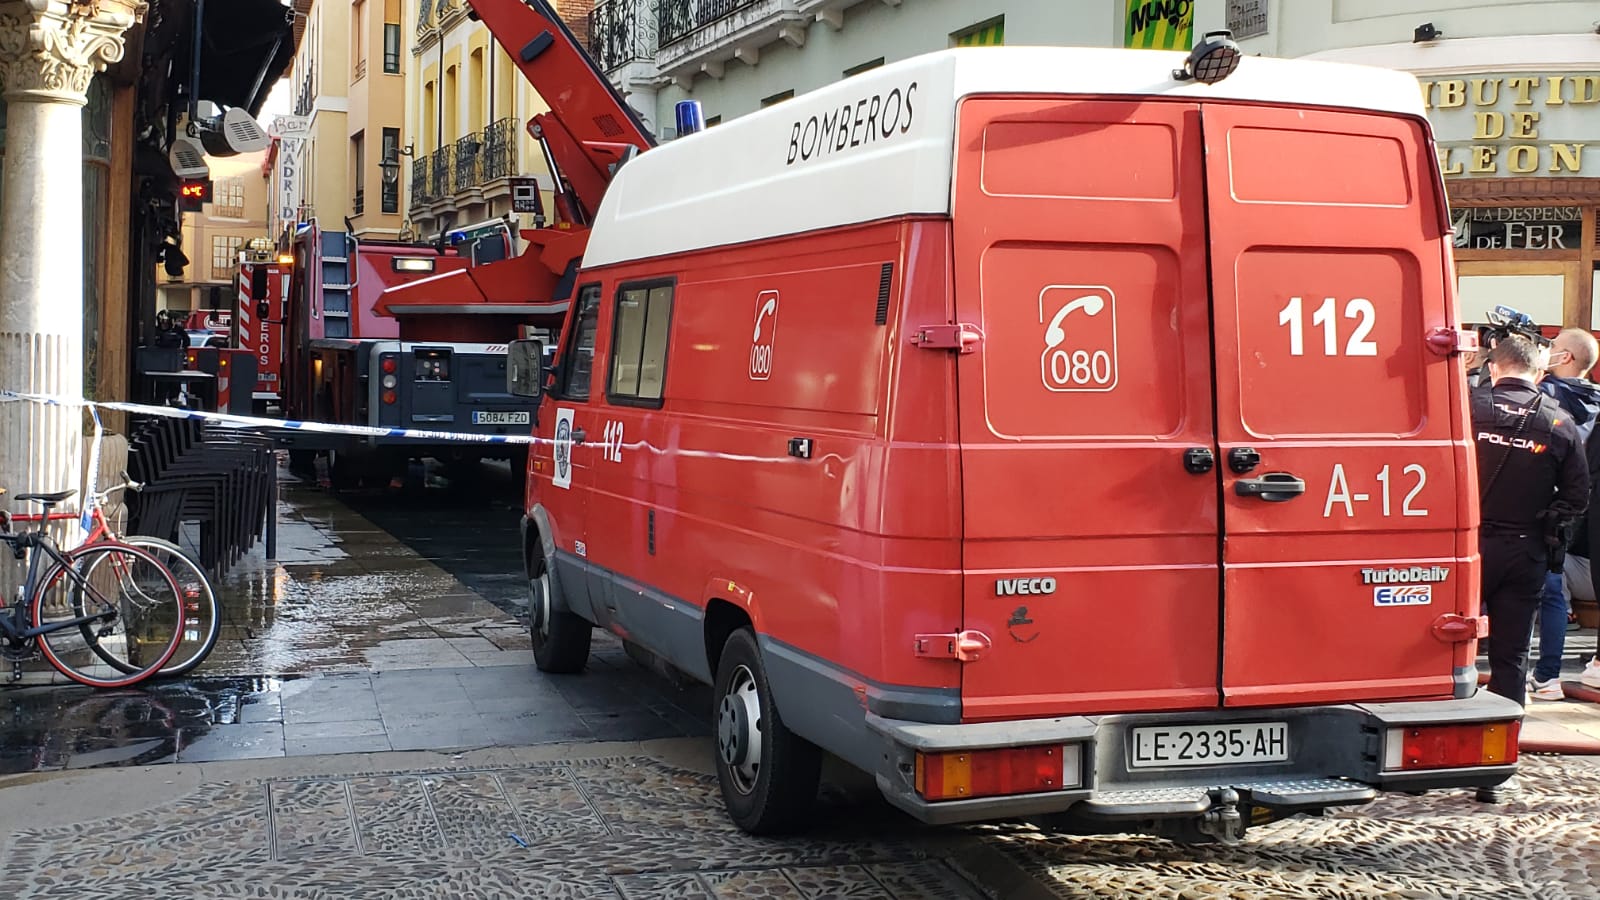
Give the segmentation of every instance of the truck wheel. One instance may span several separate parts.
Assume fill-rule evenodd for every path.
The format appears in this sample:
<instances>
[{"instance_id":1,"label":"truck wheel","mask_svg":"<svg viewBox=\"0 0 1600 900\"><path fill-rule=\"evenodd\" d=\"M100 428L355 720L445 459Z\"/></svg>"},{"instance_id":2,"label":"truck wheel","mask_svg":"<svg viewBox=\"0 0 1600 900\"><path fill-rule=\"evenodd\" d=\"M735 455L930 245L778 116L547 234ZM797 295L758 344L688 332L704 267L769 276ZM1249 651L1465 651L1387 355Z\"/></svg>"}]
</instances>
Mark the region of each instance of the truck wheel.
<instances>
[{"instance_id":1,"label":"truck wheel","mask_svg":"<svg viewBox=\"0 0 1600 900\"><path fill-rule=\"evenodd\" d=\"M578 673L585 667L590 651L592 627L587 620L561 607L554 594L552 578L544 555L540 554L529 577L529 607L532 648L538 670L560 674Z\"/></svg>"},{"instance_id":2,"label":"truck wheel","mask_svg":"<svg viewBox=\"0 0 1600 900\"><path fill-rule=\"evenodd\" d=\"M803 827L814 804L820 781L821 750L789 730L778 715L753 633L743 627L730 634L720 658L714 692L717 704L716 717L717 773L724 802L735 825L752 834L779 834Z\"/></svg>"}]
</instances>

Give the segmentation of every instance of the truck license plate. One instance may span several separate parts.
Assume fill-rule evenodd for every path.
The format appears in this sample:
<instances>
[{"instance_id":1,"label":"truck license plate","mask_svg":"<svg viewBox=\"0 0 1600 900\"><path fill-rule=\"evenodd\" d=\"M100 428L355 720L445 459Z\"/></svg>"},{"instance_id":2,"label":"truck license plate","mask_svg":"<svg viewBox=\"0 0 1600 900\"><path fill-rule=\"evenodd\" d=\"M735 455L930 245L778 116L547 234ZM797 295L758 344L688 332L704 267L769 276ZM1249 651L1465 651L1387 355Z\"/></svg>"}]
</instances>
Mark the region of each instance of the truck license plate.
<instances>
[{"instance_id":1,"label":"truck license plate","mask_svg":"<svg viewBox=\"0 0 1600 900\"><path fill-rule=\"evenodd\" d=\"M530 414L526 411L507 412L495 411L473 411L472 416L473 424L486 425L528 425L530 421Z\"/></svg>"},{"instance_id":2,"label":"truck license plate","mask_svg":"<svg viewBox=\"0 0 1600 900\"><path fill-rule=\"evenodd\" d=\"M1130 768L1201 766L1276 762L1289 760L1286 723L1249 723L1245 724L1144 727L1131 729Z\"/></svg>"}]
</instances>

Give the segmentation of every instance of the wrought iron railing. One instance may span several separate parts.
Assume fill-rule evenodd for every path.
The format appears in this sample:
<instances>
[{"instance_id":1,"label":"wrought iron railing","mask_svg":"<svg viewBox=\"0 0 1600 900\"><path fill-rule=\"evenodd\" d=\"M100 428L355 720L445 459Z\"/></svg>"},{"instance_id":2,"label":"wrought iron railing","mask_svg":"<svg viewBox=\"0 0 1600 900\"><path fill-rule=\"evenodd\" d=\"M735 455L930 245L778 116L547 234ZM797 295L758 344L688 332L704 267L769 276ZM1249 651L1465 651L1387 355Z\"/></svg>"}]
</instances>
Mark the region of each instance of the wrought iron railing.
<instances>
[{"instance_id":1,"label":"wrought iron railing","mask_svg":"<svg viewBox=\"0 0 1600 900\"><path fill-rule=\"evenodd\" d=\"M589 51L602 70L608 73L631 62L653 60L657 47L657 20L654 14L654 0L604 0L588 15Z\"/></svg>"},{"instance_id":2,"label":"wrought iron railing","mask_svg":"<svg viewBox=\"0 0 1600 900\"><path fill-rule=\"evenodd\" d=\"M424 155L413 159L411 178L411 205L413 209L437 199L436 195L432 194L429 176L431 169L432 157Z\"/></svg>"},{"instance_id":3,"label":"wrought iron railing","mask_svg":"<svg viewBox=\"0 0 1600 900\"><path fill-rule=\"evenodd\" d=\"M446 145L438 150L432 157L430 188L432 199L436 200L449 195L451 191L451 177L454 164L454 145Z\"/></svg>"},{"instance_id":4,"label":"wrought iron railing","mask_svg":"<svg viewBox=\"0 0 1600 900\"><path fill-rule=\"evenodd\" d=\"M482 134L481 169L482 181L488 182L496 179L510 177L515 172L515 156L516 120L510 116L499 120L488 126Z\"/></svg>"},{"instance_id":5,"label":"wrought iron railing","mask_svg":"<svg viewBox=\"0 0 1600 900\"><path fill-rule=\"evenodd\" d=\"M479 133L465 135L454 143L454 168L455 176L454 187L457 192L481 184L478 164L482 143Z\"/></svg>"},{"instance_id":6,"label":"wrought iron railing","mask_svg":"<svg viewBox=\"0 0 1600 900\"><path fill-rule=\"evenodd\" d=\"M353 205L353 215L359 216L363 214L364 210L364 189L359 188L354 192Z\"/></svg>"},{"instance_id":7,"label":"wrought iron railing","mask_svg":"<svg viewBox=\"0 0 1600 900\"><path fill-rule=\"evenodd\" d=\"M744 8L757 4L763 0L657 0L657 28L660 46L665 47Z\"/></svg>"}]
</instances>

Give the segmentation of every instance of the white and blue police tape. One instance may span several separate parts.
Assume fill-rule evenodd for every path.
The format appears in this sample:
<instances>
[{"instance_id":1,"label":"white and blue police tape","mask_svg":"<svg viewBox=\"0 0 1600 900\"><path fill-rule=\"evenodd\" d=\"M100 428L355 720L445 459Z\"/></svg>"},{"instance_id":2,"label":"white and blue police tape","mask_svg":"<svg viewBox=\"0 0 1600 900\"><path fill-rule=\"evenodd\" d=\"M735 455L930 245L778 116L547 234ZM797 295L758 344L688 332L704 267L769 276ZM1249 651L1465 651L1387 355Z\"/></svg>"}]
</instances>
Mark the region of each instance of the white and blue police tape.
<instances>
[{"instance_id":1,"label":"white and blue police tape","mask_svg":"<svg viewBox=\"0 0 1600 900\"><path fill-rule=\"evenodd\" d=\"M87 408L93 420L93 434L83 502L79 523L84 530L91 530L93 509L97 503L97 479L103 430L98 410L110 410L188 420L213 422L230 427L296 430L307 432L374 437L392 437L449 442L530 445L554 442L529 435L491 435L407 428L364 426L276 419L115 401L94 401L0 390L0 402L29 402L52 406Z\"/></svg>"},{"instance_id":2,"label":"white and blue police tape","mask_svg":"<svg viewBox=\"0 0 1600 900\"><path fill-rule=\"evenodd\" d=\"M389 437L475 443L529 445L550 442L530 435L496 435L381 426L366 426L279 419L115 401L86 401L0 390L0 401L26 401L58 406L85 406L90 408L162 416L171 418L214 422L232 427L292 430L319 433L375 437Z\"/></svg>"}]
</instances>

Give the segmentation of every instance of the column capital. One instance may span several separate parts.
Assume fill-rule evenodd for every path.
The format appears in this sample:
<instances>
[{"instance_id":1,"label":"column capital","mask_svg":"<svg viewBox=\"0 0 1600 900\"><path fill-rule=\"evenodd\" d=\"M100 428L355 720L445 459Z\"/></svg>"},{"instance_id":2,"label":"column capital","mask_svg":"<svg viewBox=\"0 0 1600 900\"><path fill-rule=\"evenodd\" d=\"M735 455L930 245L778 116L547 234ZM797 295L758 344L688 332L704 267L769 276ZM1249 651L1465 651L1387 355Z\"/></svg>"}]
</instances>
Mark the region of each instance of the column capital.
<instances>
[{"instance_id":1,"label":"column capital","mask_svg":"<svg viewBox=\"0 0 1600 900\"><path fill-rule=\"evenodd\" d=\"M0 0L0 83L9 102L47 102L84 104L91 76L122 59L126 30L142 19L148 5L146 0Z\"/></svg>"}]
</instances>

